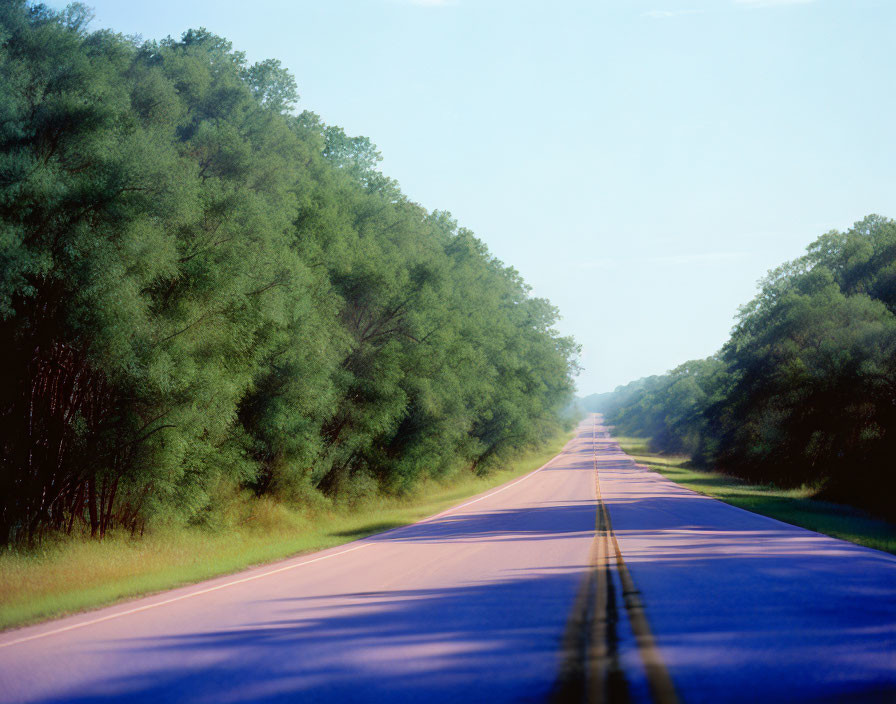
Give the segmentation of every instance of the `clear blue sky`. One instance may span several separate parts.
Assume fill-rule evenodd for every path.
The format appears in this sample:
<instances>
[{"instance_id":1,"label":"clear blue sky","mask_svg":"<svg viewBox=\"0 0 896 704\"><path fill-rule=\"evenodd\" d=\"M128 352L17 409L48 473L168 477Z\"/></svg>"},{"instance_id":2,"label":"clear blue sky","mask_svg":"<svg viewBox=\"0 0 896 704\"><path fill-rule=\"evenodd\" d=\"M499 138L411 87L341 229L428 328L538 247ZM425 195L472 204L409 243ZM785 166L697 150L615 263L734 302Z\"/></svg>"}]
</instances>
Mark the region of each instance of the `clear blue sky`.
<instances>
[{"instance_id":1,"label":"clear blue sky","mask_svg":"<svg viewBox=\"0 0 896 704\"><path fill-rule=\"evenodd\" d=\"M361 0L355 1L87 0L96 10L95 26L159 39L201 25L229 39L253 61L277 57L296 75L302 97L300 105L353 134L368 135L384 153L383 171L397 179L407 194L429 209L447 209L484 240L498 257L519 269L537 294L551 299L565 316L560 327L584 345L579 391L593 393L715 352L726 338L738 306L750 299L765 271L799 254L812 239L831 228L843 229L870 212L896 217L896 94L894 90L896 3L891 0L606 0L539 2L504 0Z\"/></svg>"}]
</instances>

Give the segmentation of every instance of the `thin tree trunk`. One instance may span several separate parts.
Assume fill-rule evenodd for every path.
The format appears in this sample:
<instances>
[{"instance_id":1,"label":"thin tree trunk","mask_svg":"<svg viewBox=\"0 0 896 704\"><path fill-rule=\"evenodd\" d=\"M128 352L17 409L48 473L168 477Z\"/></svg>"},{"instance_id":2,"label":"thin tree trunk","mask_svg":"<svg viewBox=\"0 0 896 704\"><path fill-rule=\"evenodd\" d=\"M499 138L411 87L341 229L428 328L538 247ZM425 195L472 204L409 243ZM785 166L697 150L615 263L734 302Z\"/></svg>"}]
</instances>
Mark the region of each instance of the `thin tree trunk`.
<instances>
[{"instance_id":1,"label":"thin tree trunk","mask_svg":"<svg viewBox=\"0 0 896 704\"><path fill-rule=\"evenodd\" d=\"M90 477L87 482L88 498L88 508L91 531L91 537L96 537L99 527L95 481L94 477Z\"/></svg>"}]
</instances>

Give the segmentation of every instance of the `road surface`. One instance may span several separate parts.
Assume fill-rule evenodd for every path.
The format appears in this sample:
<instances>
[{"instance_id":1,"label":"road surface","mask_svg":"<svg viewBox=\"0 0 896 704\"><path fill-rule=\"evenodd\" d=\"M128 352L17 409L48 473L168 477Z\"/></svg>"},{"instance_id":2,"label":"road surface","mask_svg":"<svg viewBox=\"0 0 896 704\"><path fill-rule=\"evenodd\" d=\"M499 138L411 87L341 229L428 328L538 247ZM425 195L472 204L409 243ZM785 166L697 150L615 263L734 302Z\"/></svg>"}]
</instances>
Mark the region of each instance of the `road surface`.
<instances>
[{"instance_id":1,"label":"road surface","mask_svg":"<svg viewBox=\"0 0 896 704\"><path fill-rule=\"evenodd\" d=\"M0 634L0 702L506 702L573 698L703 702L752 701L896 701L896 558L764 518L687 491L634 464L607 435L597 419L588 418L563 452L537 471L428 520L332 549L105 609Z\"/></svg>"}]
</instances>

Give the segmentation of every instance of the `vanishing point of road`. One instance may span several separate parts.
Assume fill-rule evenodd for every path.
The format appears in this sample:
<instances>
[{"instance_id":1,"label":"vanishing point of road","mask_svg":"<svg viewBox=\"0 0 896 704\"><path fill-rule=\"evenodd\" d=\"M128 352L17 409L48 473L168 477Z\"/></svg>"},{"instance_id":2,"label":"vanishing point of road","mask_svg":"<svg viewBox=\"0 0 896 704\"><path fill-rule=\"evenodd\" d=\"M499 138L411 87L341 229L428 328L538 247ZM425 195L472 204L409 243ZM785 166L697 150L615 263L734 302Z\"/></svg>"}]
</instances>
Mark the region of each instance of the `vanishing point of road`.
<instances>
[{"instance_id":1,"label":"vanishing point of road","mask_svg":"<svg viewBox=\"0 0 896 704\"><path fill-rule=\"evenodd\" d=\"M686 490L635 463L620 451L596 416L587 418L565 449L541 469L422 522L324 551L99 610L0 634L0 702L442 702L578 701L679 702L896 702L896 558L750 513Z\"/></svg>"}]
</instances>

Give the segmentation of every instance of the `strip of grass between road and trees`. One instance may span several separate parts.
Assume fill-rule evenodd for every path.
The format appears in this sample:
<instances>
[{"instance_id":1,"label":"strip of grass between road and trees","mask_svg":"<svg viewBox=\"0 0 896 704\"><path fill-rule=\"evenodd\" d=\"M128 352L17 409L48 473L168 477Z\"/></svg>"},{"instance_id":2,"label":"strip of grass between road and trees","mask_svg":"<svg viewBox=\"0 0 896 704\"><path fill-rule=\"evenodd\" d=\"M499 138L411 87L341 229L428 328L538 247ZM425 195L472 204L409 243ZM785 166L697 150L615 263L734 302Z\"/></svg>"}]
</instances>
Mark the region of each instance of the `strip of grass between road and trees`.
<instances>
[{"instance_id":1,"label":"strip of grass between road and trees","mask_svg":"<svg viewBox=\"0 0 896 704\"><path fill-rule=\"evenodd\" d=\"M405 497L369 497L352 506L327 503L299 508L265 497L235 496L216 527L159 527L139 538L131 538L127 532L113 533L100 542L86 535L64 536L46 542L37 549L21 550L10 548L0 554L0 629L20 626L193 583L287 557L322 550L422 519L534 470L546 463L571 439L572 433L559 433L541 448L522 455L503 469L483 477L466 471L449 482L430 481L419 486L415 492Z\"/></svg>"},{"instance_id":2,"label":"strip of grass between road and trees","mask_svg":"<svg viewBox=\"0 0 896 704\"><path fill-rule=\"evenodd\" d=\"M746 510L771 517L781 521L868 547L896 554L896 525L850 506L813 498L814 489L808 486L786 489L765 485L752 484L732 476L693 467L689 456L663 454L650 451L647 439L633 436L614 436L623 451L642 464L684 487Z\"/></svg>"}]
</instances>

